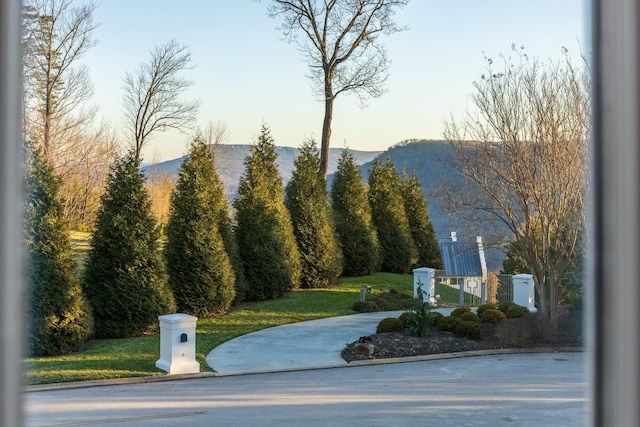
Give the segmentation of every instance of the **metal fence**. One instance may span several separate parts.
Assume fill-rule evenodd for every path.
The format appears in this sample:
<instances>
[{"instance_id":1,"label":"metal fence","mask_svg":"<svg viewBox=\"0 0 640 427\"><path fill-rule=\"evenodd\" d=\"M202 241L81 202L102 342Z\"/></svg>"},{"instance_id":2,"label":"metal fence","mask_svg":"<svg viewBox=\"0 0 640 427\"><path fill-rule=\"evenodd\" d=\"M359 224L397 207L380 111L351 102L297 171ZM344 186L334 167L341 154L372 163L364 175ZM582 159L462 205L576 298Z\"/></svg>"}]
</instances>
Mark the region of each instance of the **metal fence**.
<instances>
[{"instance_id":1,"label":"metal fence","mask_svg":"<svg viewBox=\"0 0 640 427\"><path fill-rule=\"evenodd\" d=\"M442 302L450 304L472 306L481 304L484 301L486 293L485 284L480 277L447 276L443 270L437 270L435 276L435 289L436 295L439 295Z\"/></svg>"},{"instance_id":2,"label":"metal fence","mask_svg":"<svg viewBox=\"0 0 640 427\"><path fill-rule=\"evenodd\" d=\"M496 301L497 303L514 300L513 276L508 274L497 274L496 276L498 285L496 291Z\"/></svg>"}]
</instances>

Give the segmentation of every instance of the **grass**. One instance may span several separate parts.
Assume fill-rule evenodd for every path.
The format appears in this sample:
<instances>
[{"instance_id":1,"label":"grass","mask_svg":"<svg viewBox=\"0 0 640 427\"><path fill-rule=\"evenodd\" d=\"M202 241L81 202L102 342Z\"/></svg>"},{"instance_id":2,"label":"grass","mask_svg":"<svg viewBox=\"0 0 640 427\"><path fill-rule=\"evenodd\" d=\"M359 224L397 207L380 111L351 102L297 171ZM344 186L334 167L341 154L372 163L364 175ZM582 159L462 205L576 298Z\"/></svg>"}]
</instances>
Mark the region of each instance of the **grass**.
<instances>
[{"instance_id":1,"label":"grass","mask_svg":"<svg viewBox=\"0 0 640 427\"><path fill-rule=\"evenodd\" d=\"M446 285L447 284L435 283L435 294L440 296L441 300L446 304L459 305L459 289ZM478 306L481 302L481 298L467 292L464 292L464 305L471 306Z\"/></svg>"},{"instance_id":2,"label":"grass","mask_svg":"<svg viewBox=\"0 0 640 427\"><path fill-rule=\"evenodd\" d=\"M373 295L393 289L411 296L413 292L413 276L379 273L371 276L340 279L335 288L293 291L280 299L244 305L235 308L226 315L198 320L196 330L196 359L200 364L201 371L211 371L205 360L206 356L212 349L233 338L270 327L316 319L356 313L350 307L354 302L359 301L360 287L372 286ZM25 359L25 380L28 385L128 377L166 375L164 371L155 368L155 363L159 356L159 334L133 338L101 340L88 343L83 351L63 356ZM82 260L87 251L81 244L77 259ZM80 235L77 243L83 243Z\"/></svg>"}]
</instances>

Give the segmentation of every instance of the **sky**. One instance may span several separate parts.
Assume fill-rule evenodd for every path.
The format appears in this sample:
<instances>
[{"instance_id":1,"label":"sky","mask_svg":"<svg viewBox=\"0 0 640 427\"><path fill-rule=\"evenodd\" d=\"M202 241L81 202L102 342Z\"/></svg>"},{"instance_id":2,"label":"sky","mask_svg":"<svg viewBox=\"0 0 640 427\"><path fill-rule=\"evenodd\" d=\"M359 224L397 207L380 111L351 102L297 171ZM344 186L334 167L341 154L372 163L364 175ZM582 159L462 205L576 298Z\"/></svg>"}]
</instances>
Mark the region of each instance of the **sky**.
<instances>
[{"instance_id":1,"label":"sky","mask_svg":"<svg viewBox=\"0 0 640 427\"><path fill-rule=\"evenodd\" d=\"M311 80L307 78L307 65L295 46L287 42L277 28L281 21L267 16L268 0L194 0L187 2L171 0L101 0L93 16L99 26L93 33L98 42L81 60L89 68L95 91L92 101L100 107L100 116L120 130L120 135L125 139L123 112L123 76L149 60L152 47L174 40L189 46L195 68L183 72L182 76L193 81L193 86L182 96L201 101L198 124L202 129L209 123L222 123L227 127L229 144L252 144L264 123L269 127L277 146L298 147L308 137L320 141L324 106L314 95ZM383 97L369 100L363 109L355 96L342 94L334 102L331 147L370 151L383 150L405 139L442 139L443 121L459 118L469 106L474 81L483 73L483 56L510 55L512 44L523 46L530 57L552 60L560 57L563 46L576 58L589 53L587 0L412 0L406 8L398 10L395 19L398 24L408 26L408 30L381 38L392 62ZM163 161L180 157L187 153L192 133L171 132L158 133L143 150L143 161Z\"/></svg>"}]
</instances>

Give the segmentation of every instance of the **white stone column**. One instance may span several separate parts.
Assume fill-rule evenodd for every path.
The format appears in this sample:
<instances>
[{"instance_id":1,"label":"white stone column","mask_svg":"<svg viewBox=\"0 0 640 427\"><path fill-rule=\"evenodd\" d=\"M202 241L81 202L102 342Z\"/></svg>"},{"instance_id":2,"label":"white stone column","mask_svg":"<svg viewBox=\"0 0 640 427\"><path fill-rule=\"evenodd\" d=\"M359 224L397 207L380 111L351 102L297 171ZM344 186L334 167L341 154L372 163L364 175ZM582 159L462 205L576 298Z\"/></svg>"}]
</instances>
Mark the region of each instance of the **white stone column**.
<instances>
[{"instance_id":1,"label":"white stone column","mask_svg":"<svg viewBox=\"0 0 640 427\"><path fill-rule=\"evenodd\" d=\"M159 316L160 326L160 359L156 361L156 367L172 374L198 373L200 369L199 363L195 359L196 326L197 318L186 314L177 313L163 316Z\"/></svg>"},{"instance_id":2,"label":"white stone column","mask_svg":"<svg viewBox=\"0 0 640 427\"><path fill-rule=\"evenodd\" d=\"M413 280L414 298L418 297L418 285L422 283L422 288L424 296L424 301L434 305L436 304L435 289L435 274L436 270L431 268L422 267L413 270Z\"/></svg>"},{"instance_id":3,"label":"white stone column","mask_svg":"<svg viewBox=\"0 0 640 427\"><path fill-rule=\"evenodd\" d=\"M534 282L531 274L520 274L513 276L513 301L517 304L528 308L530 312L536 312L537 310L535 306L535 293Z\"/></svg>"}]
</instances>

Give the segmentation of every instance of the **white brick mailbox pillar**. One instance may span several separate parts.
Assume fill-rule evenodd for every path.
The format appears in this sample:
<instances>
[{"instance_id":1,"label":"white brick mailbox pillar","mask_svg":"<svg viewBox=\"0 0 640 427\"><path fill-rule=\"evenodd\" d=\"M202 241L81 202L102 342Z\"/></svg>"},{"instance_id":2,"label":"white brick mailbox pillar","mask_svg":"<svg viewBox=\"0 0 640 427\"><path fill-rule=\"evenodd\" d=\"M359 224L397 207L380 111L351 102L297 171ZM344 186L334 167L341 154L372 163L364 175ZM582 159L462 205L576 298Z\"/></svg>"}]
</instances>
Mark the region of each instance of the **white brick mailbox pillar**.
<instances>
[{"instance_id":1,"label":"white brick mailbox pillar","mask_svg":"<svg viewBox=\"0 0 640 427\"><path fill-rule=\"evenodd\" d=\"M429 268L423 267L421 268L413 269L413 280L414 298L417 298L418 294L418 287L421 283L424 296L424 301L428 302L432 305L436 305L435 286L435 274L436 270Z\"/></svg>"},{"instance_id":2,"label":"white brick mailbox pillar","mask_svg":"<svg viewBox=\"0 0 640 427\"><path fill-rule=\"evenodd\" d=\"M528 308L530 312L536 312L537 310L535 306L535 291L533 278L531 274L521 274L512 276L513 286L513 301L517 304Z\"/></svg>"},{"instance_id":3,"label":"white brick mailbox pillar","mask_svg":"<svg viewBox=\"0 0 640 427\"><path fill-rule=\"evenodd\" d=\"M156 367L172 374L199 373L200 369L200 365L195 359L195 355L196 327L197 317L192 316L185 314L178 313L164 316L159 316L160 328L160 359L156 361Z\"/></svg>"}]
</instances>

